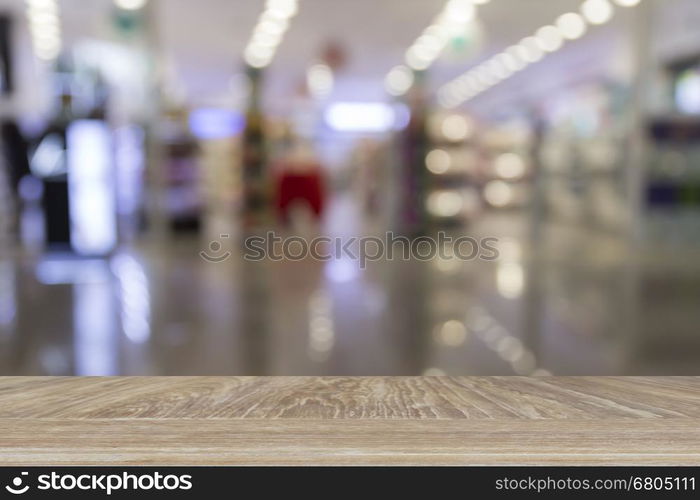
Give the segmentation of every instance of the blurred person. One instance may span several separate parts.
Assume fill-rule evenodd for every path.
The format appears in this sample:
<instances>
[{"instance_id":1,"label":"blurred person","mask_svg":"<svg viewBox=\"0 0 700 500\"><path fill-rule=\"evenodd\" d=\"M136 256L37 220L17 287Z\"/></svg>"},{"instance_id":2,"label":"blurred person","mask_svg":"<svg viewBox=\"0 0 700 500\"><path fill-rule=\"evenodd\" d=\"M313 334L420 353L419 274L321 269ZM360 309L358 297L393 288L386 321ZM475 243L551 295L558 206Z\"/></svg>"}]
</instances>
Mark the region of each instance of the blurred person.
<instances>
[{"instance_id":1,"label":"blurred person","mask_svg":"<svg viewBox=\"0 0 700 500\"><path fill-rule=\"evenodd\" d=\"M28 150L28 144L19 127L14 119L6 118L0 126L0 166L3 170L2 177L6 185L3 190L8 198L5 202L10 213L8 223L11 231L16 230L17 226L16 216L19 212L20 204L19 188L21 180L30 173Z\"/></svg>"},{"instance_id":2,"label":"blurred person","mask_svg":"<svg viewBox=\"0 0 700 500\"><path fill-rule=\"evenodd\" d=\"M284 224L288 224L290 220L290 214L293 207L300 203L307 205L316 221L320 220L323 213L326 195L322 172L322 165L310 141L297 137L292 137L288 143L287 150L273 165L275 180L275 204L279 220Z\"/></svg>"},{"instance_id":3,"label":"blurred person","mask_svg":"<svg viewBox=\"0 0 700 500\"><path fill-rule=\"evenodd\" d=\"M42 204L44 219L46 244L49 248L59 250L70 249L71 236L68 179L67 152L67 140L68 129L74 119L73 110L73 96L65 89L59 100L60 106L57 113L40 136L32 156L31 163L32 172L42 179L43 187Z\"/></svg>"},{"instance_id":4,"label":"blurred person","mask_svg":"<svg viewBox=\"0 0 700 500\"><path fill-rule=\"evenodd\" d=\"M10 186L16 194L20 182L22 178L30 173L28 151L28 144L17 123L12 119L5 119L0 126L2 149L9 173L10 182Z\"/></svg>"}]
</instances>

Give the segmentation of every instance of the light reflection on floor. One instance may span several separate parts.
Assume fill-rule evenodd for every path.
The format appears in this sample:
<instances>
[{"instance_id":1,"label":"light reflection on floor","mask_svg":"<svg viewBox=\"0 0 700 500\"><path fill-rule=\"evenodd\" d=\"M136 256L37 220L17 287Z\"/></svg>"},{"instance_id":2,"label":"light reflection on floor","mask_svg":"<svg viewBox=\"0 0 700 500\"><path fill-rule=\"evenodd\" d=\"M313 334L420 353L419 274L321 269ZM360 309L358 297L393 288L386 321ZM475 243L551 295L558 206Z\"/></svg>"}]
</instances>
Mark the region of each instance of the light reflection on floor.
<instances>
[{"instance_id":1,"label":"light reflection on floor","mask_svg":"<svg viewBox=\"0 0 700 500\"><path fill-rule=\"evenodd\" d=\"M28 258L0 259L0 375L210 375L370 375L655 374L697 374L700 363L700 261L695 253L682 260L631 254L621 241L608 235L549 224L536 242L525 214L490 214L470 228L468 234L499 237L501 256L498 262L464 262L448 257L427 262L374 262L362 271L354 260L244 263L234 242L219 250L234 252L224 263L207 263L197 254L208 247L209 238L179 238L169 244L144 243L120 252L109 261L75 260L59 255L37 262ZM362 219L352 215L352 204L339 199L323 234L358 234L364 231ZM220 235L222 224L211 224Z\"/></svg>"}]
</instances>

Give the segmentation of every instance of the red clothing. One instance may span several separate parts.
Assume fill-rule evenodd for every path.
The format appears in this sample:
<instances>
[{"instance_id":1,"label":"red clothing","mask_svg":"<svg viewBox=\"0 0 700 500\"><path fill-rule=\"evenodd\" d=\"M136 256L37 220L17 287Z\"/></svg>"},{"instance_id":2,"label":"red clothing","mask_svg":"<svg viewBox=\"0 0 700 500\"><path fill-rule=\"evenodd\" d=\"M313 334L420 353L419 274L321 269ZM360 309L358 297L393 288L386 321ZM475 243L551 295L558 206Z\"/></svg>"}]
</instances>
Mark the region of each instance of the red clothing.
<instances>
[{"instance_id":1,"label":"red clothing","mask_svg":"<svg viewBox=\"0 0 700 500\"><path fill-rule=\"evenodd\" d=\"M276 204L278 214L282 220L287 220L289 208L294 201L301 200L305 200L316 217L320 218L323 209L324 201L324 190L321 172L320 168L309 168L301 171L296 169L285 169L279 174L277 179Z\"/></svg>"}]
</instances>

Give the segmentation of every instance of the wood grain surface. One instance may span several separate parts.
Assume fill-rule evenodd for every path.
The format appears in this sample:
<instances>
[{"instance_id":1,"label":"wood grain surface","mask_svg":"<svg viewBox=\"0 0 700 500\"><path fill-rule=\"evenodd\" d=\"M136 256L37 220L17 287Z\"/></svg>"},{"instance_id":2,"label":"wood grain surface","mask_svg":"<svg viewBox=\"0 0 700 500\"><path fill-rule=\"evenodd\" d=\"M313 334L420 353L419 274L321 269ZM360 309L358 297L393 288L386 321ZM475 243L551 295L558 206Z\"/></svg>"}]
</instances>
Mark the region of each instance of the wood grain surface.
<instances>
[{"instance_id":1,"label":"wood grain surface","mask_svg":"<svg viewBox=\"0 0 700 500\"><path fill-rule=\"evenodd\" d=\"M210 377L46 378L0 377L0 465L109 465L132 464L167 465L242 464L411 464L518 465L522 464L597 465L700 465L700 378L518 377L408 377L404 378Z\"/></svg>"}]
</instances>

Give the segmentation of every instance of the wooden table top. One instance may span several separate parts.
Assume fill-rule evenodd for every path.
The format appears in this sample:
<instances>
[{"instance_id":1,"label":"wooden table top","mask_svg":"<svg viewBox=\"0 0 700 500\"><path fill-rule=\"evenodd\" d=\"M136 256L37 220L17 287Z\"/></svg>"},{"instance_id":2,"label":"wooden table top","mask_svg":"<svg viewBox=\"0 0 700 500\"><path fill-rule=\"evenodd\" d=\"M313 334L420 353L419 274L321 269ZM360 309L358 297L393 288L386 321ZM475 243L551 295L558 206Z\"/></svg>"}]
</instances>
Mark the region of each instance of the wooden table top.
<instances>
[{"instance_id":1,"label":"wooden table top","mask_svg":"<svg viewBox=\"0 0 700 500\"><path fill-rule=\"evenodd\" d=\"M395 378L241 377L154 377L86 378L0 377L0 465L234 465L239 464L382 465L700 465L700 377L633 378L595 377L399 377Z\"/></svg>"}]
</instances>

